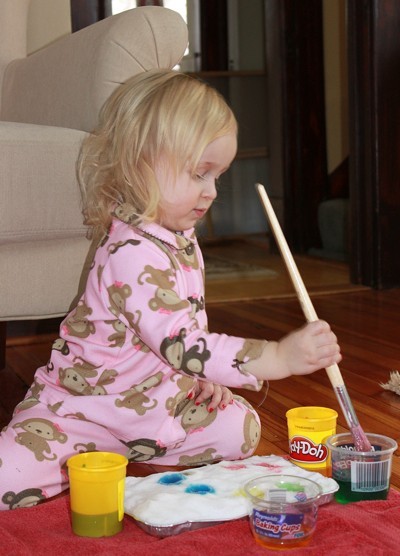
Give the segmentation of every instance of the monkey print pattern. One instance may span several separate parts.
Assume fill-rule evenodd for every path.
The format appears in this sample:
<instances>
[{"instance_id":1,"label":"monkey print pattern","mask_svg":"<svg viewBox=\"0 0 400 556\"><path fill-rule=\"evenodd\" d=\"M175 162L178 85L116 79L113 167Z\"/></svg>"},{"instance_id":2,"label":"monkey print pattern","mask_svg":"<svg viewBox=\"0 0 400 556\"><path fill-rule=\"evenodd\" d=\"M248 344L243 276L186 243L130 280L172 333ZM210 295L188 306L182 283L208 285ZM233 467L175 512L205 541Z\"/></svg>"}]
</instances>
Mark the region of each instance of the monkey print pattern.
<instances>
[{"instance_id":1,"label":"monkey print pattern","mask_svg":"<svg viewBox=\"0 0 400 556\"><path fill-rule=\"evenodd\" d=\"M254 451L259 443L261 431L261 428L254 414L250 412L248 412L245 417L244 424L244 437L245 441L241 447L241 451L246 455L250 450Z\"/></svg>"},{"instance_id":2,"label":"monkey print pattern","mask_svg":"<svg viewBox=\"0 0 400 556\"><path fill-rule=\"evenodd\" d=\"M114 331L107 339L110 343L110 347L115 347L119 348L123 346L125 342L126 337L126 333L127 327L122 321L118 319L112 320L106 320L105 323L111 325Z\"/></svg>"},{"instance_id":3,"label":"monkey print pattern","mask_svg":"<svg viewBox=\"0 0 400 556\"><path fill-rule=\"evenodd\" d=\"M68 344L66 340L59 338L53 342L52 349L53 350L59 351L62 355L69 355L70 352Z\"/></svg>"},{"instance_id":4,"label":"monkey print pattern","mask_svg":"<svg viewBox=\"0 0 400 556\"><path fill-rule=\"evenodd\" d=\"M186 271L195 270L199 269L199 263L194 244L187 239L183 236L177 234L177 243L179 247L177 254L177 258L182 266Z\"/></svg>"},{"instance_id":5,"label":"monkey print pattern","mask_svg":"<svg viewBox=\"0 0 400 556\"><path fill-rule=\"evenodd\" d=\"M82 443L78 443L73 446L73 449L79 453L83 453L90 452L98 451L94 442L90 442L86 444Z\"/></svg>"},{"instance_id":6,"label":"monkey print pattern","mask_svg":"<svg viewBox=\"0 0 400 556\"><path fill-rule=\"evenodd\" d=\"M148 352L149 348L142 342L137 334L140 334L140 327L141 311L136 311L137 318L135 319L134 315L126 310L126 299L132 295L131 287L126 284L116 283L108 289L110 304L109 310L117 317L124 316L132 328L137 333L132 336L132 345L144 352ZM111 325L112 329L112 333L107 338L110 343L110 347L114 347L119 348L123 346L126 340L127 328L125 324L120 318L109 320L105 320L105 323Z\"/></svg>"},{"instance_id":7,"label":"monkey print pattern","mask_svg":"<svg viewBox=\"0 0 400 556\"><path fill-rule=\"evenodd\" d=\"M21 429L24 431L17 433L15 441L19 444L32 451L36 459L41 462L45 460L52 461L58 457L50 448L49 442L57 442L64 444L68 438L66 434L60 430L58 426L47 419L39 418L31 418L15 424L12 428L17 429Z\"/></svg>"},{"instance_id":8,"label":"monkey print pattern","mask_svg":"<svg viewBox=\"0 0 400 556\"><path fill-rule=\"evenodd\" d=\"M211 357L211 353L207 348L206 340L202 338L198 339L198 344L193 346L186 351L184 340L186 333L186 329L182 328L178 335L165 338L161 344L160 349L161 354L175 370L180 370L189 375L206 379L204 372L204 364Z\"/></svg>"},{"instance_id":9,"label":"monkey print pattern","mask_svg":"<svg viewBox=\"0 0 400 556\"><path fill-rule=\"evenodd\" d=\"M241 368L242 364L249 360L253 360L258 359L261 355L264 348L266 342L264 340L260 340L246 339L241 350L237 353L234 362L233 367L237 368L239 371L243 372Z\"/></svg>"},{"instance_id":10,"label":"monkey print pattern","mask_svg":"<svg viewBox=\"0 0 400 556\"><path fill-rule=\"evenodd\" d=\"M59 338L53 342L52 346L52 350L57 351L59 351L62 355L66 356L69 355L70 351L67 341L63 339ZM50 358L47 364L46 369L48 373L52 372L54 369L54 365Z\"/></svg>"},{"instance_id":11,"label":"monkey print pattern","mask_svg":"<svg viewBox=\"0 0 400 556\"><path fill-rule=\"evenodd\" d=\"M183 408L181 412L181 425L186 432L202 429L210 425L216 418L219 410L217 409L210 413L207 408L210 400L205 400L198 405L197 406L193 400L189 400L187 404Z\"/></svg>"},{"instance_id":12,"label":"monkey print pattern","mask_svg":"<svg viewBox=\"0 0 400 556\"><path fill-rule=\"evenodd\" d=\"M15 413L19 413L24 410L28 409L35 406L39 403L41 393L44 389L44 385L37 382L36 378L34 378L33 382L27 394L25 398L17 405L15 409Z\"/></svg>"},{"instance_id":13,"label":"monkey print pattern","mask_svg":"<svg viewBox=\"0 0 400 556\"><path fill-rule=\"evenodd\" d=\"M37 379L35 377L29 391L30 391L30 395L36 399L39 400L40 396L40 394L43 390L45 386L42 384L38 383Z\"/></svg>"},{"instance_id":14,"label":"monkey print pattern","mask_svg":"<svg viewBox=\"0 0 400 556\"><path fill-rule=\"evenodd\" d=\"M162 380L163 374L159 372L137 385L133 386L128 390L120 394L125 397L121 400L117 399L114 404L118 407L122 407L135 410L138 415L143 415L148 411L155 408L159 402L154 398L150 406L146 406L151 400L143 392L160 384Z\"/></svg>"},{"instance_id":15,"label":"monkey print pattern","mask_svg":"<svg viewBox=\"0 0 400 556\"><path fill-rule=\"evenodd\" d=\"M76 364L72 367L64 368L59 368L59 378L60 384L72 394L77 395L104 395L107 393L105 386L113 383L118 373L114 370L104 370L94 386L89 383L87 379L97 376L96 367L87 362L81 360L81 362ZM77 357L74 361L79 360Z\"/></svg>"},{"instance_id":16,"label":"monkey print pattern","mask_svg":"<svg viewBox=\"0 0 400 556\"><path fill-rule=\"evenodd\" d=\"M243 347L237 352L236 357L233 361L232 367L238 369L245 377L250 375L244 371L241 366L244 363L250 360L258 359L261 355L264 348L266 342L263 340L246 339L244 342ZM262 381L258 381L258 388L254 385L250 383L248 384L244 384L243 387L249 390L257 390L261 388L263 383Z\"/></svg>"},{"instance_id":17,"label":"monkey print pattern","mask_svg":"<svg viewBox=\"0 0 400 556\"><path fill-rule=\"evenodd\" d=\"M131 245L135 246L140 245L140 241L131 239L131 240L116 242L118 243L112 243L108 248L108 250L110 254L114 254L121 248L127 245Z\"/></svg>"},{"instance_id":18,"label":"monkey print pattern","mask_svg":"<svg viewBox=\"0 0 400 556\"><path fill-rule=\"evenodd\" d=\"M179 465L186 466L190 466L202 464L213 463L219 461L223 459L221 455L215 455L216 450L213 448L206 448L203 452L193 455L184 455L180 456L179 461Z\"/></svg>"},{"instance_id":19,"label":"monkey print pattern","mask_svg":"<svg viewBox=\"0 0 400 556\"><path fill-rule=\"evenodd\" d=\"M39 404L40 403L38 399L34 397L30 396L28 397L27 397L18 404L17 405L14 411L15 415L16 414L35 406Z\"/></svg>"},{"instance_id":20,"label":"monkey print pattern","mask_svg":"<svg viewBox=\"0 0 400 556\"><path fill-rule=\"evenodd\" d=\"M105 323L111 325L113 330L112 334L107 338L110 343L110 347L122 348L125 343L126 339L127 328L125 324L119 319L113 320L106 320ZM142 342L140 338L135 333L131 339L132 345L138 350L145 352L149 352L150 348ZM140 328L139 327L139 318L136 324L136 329Z\"/></svg>"},{"instance_id":21,"label":"monkey print pattern","mask_svg":"<svg viewBox=\"0 0 400 556\"><path fill-rule=\"evenodd\" d=\"M143 286L144 280L148 283L156 286L156 289L154 297L150 299L148 304L151 310L169 313L180 310L186 307L191 303L187 300L181 300L173 289L175 282L171 278L174 272L170 269L162 270L154 268L150 265L146 265L143 272L138 276L138 284Z\"/></svg>"},{"instance_id":22,"label":"monkey print pattern","mask_svg":"<svg viewBox=\"0 0 400 556\"><path fill-rule=\"evenodd\" d=\"M191 310L190 318L194 318L197 312L203 310L205 306L204 296L203 298L202 296L198 298L191 296L187 298L192 307L192 312Z\"/></svg>"},{"instance_id":23,"label":"monkey print pattern","mask_svg":"<svg viewBox=\"0 0 400 556\"><path fill-rule=\"evenodd\" d=\"M3 503L8 505L10 510L26 507L31 507L36 505L40 502L45 500L46 496L44 495L43 491L37 488L30 488L21 491L17 493L10 491L7 492L3 495L2 500Z\"/></svg>"},{"instance_id":24,"label":"monkey print pattern","mask_svg":"<svg viewBox=\"0 0 400 556\"><path fill-rule=\"evenodd\" d=\"M126 456L129 462L145 462L150 460L154 458L158 458L164 456L166 452L166 447L162 446L159 442L152 439L144 438L133 440L128 442L120 441L126 445L129 450Z\"/></svg>"},{"instance_id":25,"label":"monkey print pattern","mask_svg":"<svg viewBox=\"0 0 400 556\"><path fill-rule=\"evenodd\" d=\"M71 316L66 319L63 325L64 331L71 336L82 338L86 338L90 335L96 333L95 325L87 317L92 314L92 309L86 305L84 301L80 301L78 305L71 315Z\"/></svg>"},{"instance_id":26,"label":"monkey print pattern","mask_svg":"<svg viewBox=\"0 0 400 556\"><path fill-rule=\"evenodd\" d=\"M179 414L181 410L188 402L188 394L195 384L195 380L186 376L179 376L176 383L179 388L178 393L173 397L167 398L165 405L169 415L173 417Z\"/></svg>"},{"instance_id":27,"label":"monkey print pattern","mask_svg":"<svg viewBox=\"0 0 400 556\"><path fill-rule=\"evenodd\" d=\"M113 215L123 222L130 225L134 224L137 219L137 212L134 206L129 203L121 203L114 209Z\"/></svg>"},{"instance_id":28,"label":"monkey print pattern","mask_svg":"<svg viewBox=\"0 0 400 556\"><path fill-rule=\"evenodd\" d=\"M131 327L135 329L138 333L140 332L139 323L141 316L140 311L136 311L137 315L136 321L134 315L126 310L126 301L132 294L132 290L130 286L116 281L114 284L107 288L110 304L109 310L119 319L120 315L123 315Z\"/></svg>"}]
</instances>

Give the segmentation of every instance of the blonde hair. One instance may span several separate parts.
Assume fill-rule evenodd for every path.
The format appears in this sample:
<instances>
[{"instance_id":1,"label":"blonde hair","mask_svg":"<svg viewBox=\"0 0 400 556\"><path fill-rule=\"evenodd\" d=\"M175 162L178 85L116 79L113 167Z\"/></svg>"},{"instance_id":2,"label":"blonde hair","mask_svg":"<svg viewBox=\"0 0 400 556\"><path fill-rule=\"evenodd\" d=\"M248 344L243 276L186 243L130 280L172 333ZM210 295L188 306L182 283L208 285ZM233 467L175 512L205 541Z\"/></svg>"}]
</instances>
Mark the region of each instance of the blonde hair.
<instances>
[{"instance_id":1,"label":"blonde hair","mask_svg":"<svg viewBox=\"0 0 400 556\"><path fill-rule=\"evenodd\" d=\"M127 203L134 208L134 223L151 222L157 219L160 194L154 169L161 156L168 160L175 175L187 166L194 171L205 148L216 138L237 131L236 119L222 96L214 89L202 81L172 70L155 70L142 73L129 79L115 90L102 108L97 128L84 140L78 162L78 175L83 191L85 223L96 233L104 233L110 225L113 211L118 204Z\"/></svg>"}]
</instances>

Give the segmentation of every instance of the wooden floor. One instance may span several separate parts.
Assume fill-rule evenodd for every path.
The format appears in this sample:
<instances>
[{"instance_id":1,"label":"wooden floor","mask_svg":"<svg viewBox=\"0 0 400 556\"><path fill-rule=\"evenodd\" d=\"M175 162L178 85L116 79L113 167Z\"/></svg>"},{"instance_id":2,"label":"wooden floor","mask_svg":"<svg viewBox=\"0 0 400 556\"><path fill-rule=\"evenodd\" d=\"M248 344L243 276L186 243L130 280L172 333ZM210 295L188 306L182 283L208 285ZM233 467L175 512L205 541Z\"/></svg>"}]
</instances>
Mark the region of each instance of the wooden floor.
<instances>
[{"instance_id":1,"label":"wooden floor","mask_svg":"<svg viewBox=\"0 0 400 556\"><path fill-rule=\"evenodd\" d=\"M247 240L217 241L208 243L203 249L206 255L206 299L208 304L215 301L239 301L255 299L270 299L290 297L296 297L293 287L281 255L271 248L267 239L262 236L254 236ZM310 294L319 295L335 292L359 291L366 288L350 284L348 264L332 260L313 257L294 255L295 261ZM244 270L242 278L234 273L219 280L217 275L209 279L207 256L249 265L250 271ZM264 268L268 270L268 275L260 275L257 271L252 273L251 268L260 269Z\"/></svg>"},{"instance_id":2,"label":"wooden floor","mask_svg":"<svg viewBox=\"0 0 400 556\"><path fill-rule=\"evenodd\" d=\"M379 292L365 288L360 291L342 291L311 297L318 315L330 323L339 339L344 357L340 367L345 382L362 427L367 432L380 433L395 439L400 445L400 396L383 389L380 384L389 380L390 371L400 368L400 289ZM334 408L339 412L338 433L348 429L325 371L321 370L308 377L298 377L270 383L267 398L258 409L263 425L261 443L256 453L283 455L288 453L288 439L285 412L295 406L316 405ZM278 339L294 328L302 325L304 320L298 301L293 297L279 297L272 299L259 299L231 302L208 302L209 328L214 331L252 338ZM6 368L0 371L0 427L6 424L16 403L22 399L37 367L46 363L56 331L33 336L16 336L9 339L6 355L7 361ZM400 490L400 452L398 449L393 461L392 486ZM261 402L262 394L246 393L246 397L256 406Z\"/></svg>"},{"instance_id":3,"label":"wooden floor","mask_svg":"<svg viewBox=\"0 0 400 556\"><path fill-rule=\"evenodd\" d=\"M388 382L390 371L400 369L400 289L390 291L378 292L370 290L360 292L331 294L313 299L317 314L329 322L339 338L343 356L340 369L361 425L366 432L386 435L400 443L400 396L384 389L379 384ZM282 455L288 453L287 427L285 414L288 409L299 406L315 405L334 408L339 414L337 433L349 430L325 371L321 370L306 377L297 377L271 382L267 398L258 409L263 425L262 440L257 453ZM273 300L259 300L226 304L212 304L208 309L211 330L249 337L277 339L294 328L302 325L304 319L296 299L277 299ZM400 448L393 459L392 486L400 490ZM246 393L247 399L257 406L261 399L260 394Z\"/></svg>"}]
</instances>

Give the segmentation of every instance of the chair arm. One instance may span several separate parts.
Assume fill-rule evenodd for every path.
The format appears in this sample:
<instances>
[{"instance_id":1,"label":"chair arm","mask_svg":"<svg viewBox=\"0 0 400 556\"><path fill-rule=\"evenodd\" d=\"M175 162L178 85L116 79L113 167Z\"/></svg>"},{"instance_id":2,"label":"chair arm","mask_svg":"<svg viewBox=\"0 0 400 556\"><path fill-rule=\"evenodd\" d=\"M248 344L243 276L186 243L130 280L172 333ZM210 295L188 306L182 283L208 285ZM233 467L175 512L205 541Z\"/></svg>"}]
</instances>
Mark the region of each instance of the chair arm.
<instances>
[{"instance_id":1,"label":"chair arm","mask_svg":"<svg viewBox=\"0 0 400 556\"><path fill-rule=\"evenodd\" d=\"M134 74L154 68L172 68L180 61L187 45L187 26L179 14L169 9L157 7L141 7L112 16L61 39L24 59L15 60L7 67L4 77L0 119L91 131L96 124L100 108L116 86Z\"/></svg>"}]
</instances>

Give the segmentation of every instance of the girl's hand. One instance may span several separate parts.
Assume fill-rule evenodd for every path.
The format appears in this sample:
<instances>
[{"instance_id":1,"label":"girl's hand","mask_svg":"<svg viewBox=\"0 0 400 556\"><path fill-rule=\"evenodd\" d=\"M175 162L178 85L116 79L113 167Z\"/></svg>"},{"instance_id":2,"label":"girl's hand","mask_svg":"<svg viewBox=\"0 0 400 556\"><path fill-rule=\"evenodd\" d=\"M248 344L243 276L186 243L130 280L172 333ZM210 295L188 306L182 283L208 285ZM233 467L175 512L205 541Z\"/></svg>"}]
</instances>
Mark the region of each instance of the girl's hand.
<instances>
[{"instance_id":1,"label":"girl's hand","mask_svg":"<svg viewBox=\"0 0 400 556\"><path fill-rule=\"evenodd\" d=\"M195 404L197 405L210 398L210 402L207 407L208 411L211 412L217 407L222 410L224 410L228 404L232 403L233 399L233 394L227 387L209 382L198 380L196 391L193 397Z\"/></svg>"},{"instance_id":2,"label":"girl's hand","mask_svg":"<svg viewBox=\"0 0 400 556\"><path fill-rule=\"evenodd\" d=\"M266 344L260 358L256 360L252 360L242 365L243 369L262 380L272 380L285 378L292 375L306 375L340 362L342 358L337 339L327 322L319 320L307 324L289 334L277 342L271 341Z\"/></svg>"},{"instance_id":3,"label":"girl's hand","mask_svg":"<svg viewBox=\"0 0 400 556\"><path fill-rule=\"evenodd\" d=\"M335 363L339 363L342 358L336 336L331 330L328 323L320 320L308 324L289 334L277 343L276 354L280 363L284 370L286 367L288 375L295 375L310 374L317 370L331 366Z\"/></svg>"}]
</instances>

